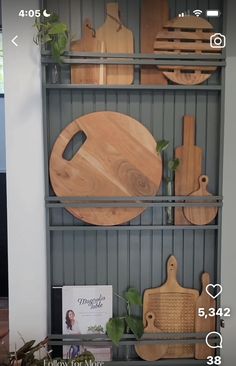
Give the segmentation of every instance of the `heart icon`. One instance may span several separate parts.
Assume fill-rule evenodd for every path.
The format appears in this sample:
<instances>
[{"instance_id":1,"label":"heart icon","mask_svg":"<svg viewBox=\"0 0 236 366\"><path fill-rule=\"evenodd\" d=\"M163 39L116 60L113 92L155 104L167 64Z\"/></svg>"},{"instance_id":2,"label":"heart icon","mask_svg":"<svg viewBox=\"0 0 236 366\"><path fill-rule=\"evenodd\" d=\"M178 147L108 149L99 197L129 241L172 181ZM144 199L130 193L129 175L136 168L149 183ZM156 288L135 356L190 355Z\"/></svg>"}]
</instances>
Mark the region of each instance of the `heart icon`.
<instances>
[{"instance_id":1,"label":"heart icon","mask_svg":"<svg viewBox=\"0 0 236 366\"><path fill-rule=\"evenodd\" d=\"M223 289L223 287L219 284L208 284L206 287L206 291L208 295L212 297L214 299L215 299L222 293ZM213 295L214 291L215 290L216 295Z\"/></svg>"}]
</instances>

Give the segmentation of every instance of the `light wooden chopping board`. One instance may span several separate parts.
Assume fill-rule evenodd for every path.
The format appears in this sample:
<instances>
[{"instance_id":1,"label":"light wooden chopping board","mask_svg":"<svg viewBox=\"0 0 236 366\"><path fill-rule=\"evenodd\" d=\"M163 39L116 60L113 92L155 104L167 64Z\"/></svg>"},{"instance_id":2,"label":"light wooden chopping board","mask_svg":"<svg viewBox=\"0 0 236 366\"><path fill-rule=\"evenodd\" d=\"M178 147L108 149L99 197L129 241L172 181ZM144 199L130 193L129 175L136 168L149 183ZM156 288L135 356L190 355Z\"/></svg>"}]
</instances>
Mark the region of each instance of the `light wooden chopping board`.
<instances>
[{"instance_id":1,"label":"light wooden chopping board","mask_svg":"<svg viewBox=\"0 0 236 366\"><path fill-rule=\"evenodd\" d=\"M50 176L52 186L57 196L66 197L77 197L142 196L155 196L160 186L162 175L162 164L160 155L156 153L156 142L149 131L140 123L129 116L115 112L104 111L87 114L70 123L60 134L53 147L50 159ZM103 208L78 208L72 207L67 210L78 218L86 222L97 225L117 225L129 221L143 212L144 208L137 207L129 208L125 207L119 208L115 207ZM83 131L87 139L70 160L63 158L66 148L75 135Z\"/></svg>"},{"instance_id":2,"label":"light wooden chopping board","mask_svg":"<svg viewBox=\"0 0 236 366\"><path fill-rule=\"evenodd\" d=\"M177 280L177 261L175 257L171 256L168 261L167 266L167 280L164 285L158 288L149 289L144 292L143 307L143 314L144 320L148 312L153 312L155 315L155 326L165 332L169 333L182 332L191 333L195 331L195 317L196 301L199 295L198 291L193 289L184 288L180 286ZM177 345L170 344L167 351L163 357L164 358L194 358L194 345L175 344Z\"/></svg>"},{"instance_id":3,"label":"light wooden chopping board","mask_svg":"<svg viewBox=\"0 0 236 366\"><path fill-rule=\"evenodd\" d=\"M104 65L94 65L83 64L79 65L71 65L71 84L97 84L102 85L106 83L106 70ZM92 28L91 21L88 19L86 19L83 25L83 30L82 39L71 42L71 51L76 52L90 52L105 53L105 44L96 38Z\"/></svg>"},{"instance_id":4,"label":"light wooden chopping board","mask_svg":"<svg viewBox=\"0 0 236 366\"><path fill-rule=\"evenodd\" d=\"M168 0L142 0L141 7L141 52L144 53L149 54L153 53L153 48L154 42L156 38L157 33L163 29L163 27L169 19L169 11ZM149 85L153 84L160 85L167 85L168 81L161 71L154 65L150 66L146 65L141 67L141 84L145 84Z\"/></svg>"},{"instance_id":5,"label":"light wooden chopping board","mask_svg":"<svg viewBox=\"0 0 236 366\"><path fill-rule=\"evenodd\" d=\"M107 16L104 24L100 28L96 30L96 38L102 42L105 42L106 52L109 53L134 53L134 39L132 31L125 27L121 22L119 12L118 3L107 3ZM134 69L133 65L106 65L106 81L108 85L128 85L133 83L134 75Z\"/></svg>"},{"instance_id":6,"label":"light wooden chopping board","mask_svg":"<svg viewBox=\"0 0 236 366\"><path fill-rule=\"evenodd\" d=\"M178 158L180 160L180 164L178 168L175 173L175 196L186 196L190 194L198 189L199 185L198 179L202 172L202 149L195 145L195 131L196 127L195 122L195 118L189 115L185 115L183 123L184 123L183 134L183 146L176 148L175 153L175 158ZM189 221L185 218L182 206L181 208L177 207L175 209L175 225L189 225Z\"/></svg>"}]
</instances>

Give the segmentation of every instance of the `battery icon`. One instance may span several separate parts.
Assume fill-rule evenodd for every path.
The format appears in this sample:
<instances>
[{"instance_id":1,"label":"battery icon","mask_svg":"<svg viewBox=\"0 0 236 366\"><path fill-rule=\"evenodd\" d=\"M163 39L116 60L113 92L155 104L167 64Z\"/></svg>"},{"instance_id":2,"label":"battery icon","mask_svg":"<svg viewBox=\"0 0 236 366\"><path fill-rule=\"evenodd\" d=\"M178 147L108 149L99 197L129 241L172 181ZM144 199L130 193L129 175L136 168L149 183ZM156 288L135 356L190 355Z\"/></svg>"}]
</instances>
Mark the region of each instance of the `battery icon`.
<instances>
[{"instance_id":1,"label":"battery icon","mask_svg":"<svg viewBox=\"0 0 236 366\"><path fill-rule=\"evenodd\" d=\"M206 16L209 17L219 17L221 14L222 13L218 10L207 10L206 12Z\"/></svg>"}]
</instances>

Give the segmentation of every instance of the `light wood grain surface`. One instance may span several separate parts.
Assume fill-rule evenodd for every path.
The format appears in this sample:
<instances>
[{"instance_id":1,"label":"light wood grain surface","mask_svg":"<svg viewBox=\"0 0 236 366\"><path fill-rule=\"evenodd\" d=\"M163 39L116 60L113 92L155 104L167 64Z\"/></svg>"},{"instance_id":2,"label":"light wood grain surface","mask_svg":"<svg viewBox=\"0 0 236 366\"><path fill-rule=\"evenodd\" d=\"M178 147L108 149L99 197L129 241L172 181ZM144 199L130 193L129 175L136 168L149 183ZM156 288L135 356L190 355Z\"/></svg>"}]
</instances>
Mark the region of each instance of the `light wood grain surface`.
<instances>
[{"instance_id":1,"label":"light wood grain surface","mask_svg":"<svg viewBox=\"0 0 236 366\"><path fill-rule=\"evenodd\" d=\"M164 356L168 349L168 344L161 344L159 345L137 345L136 344L135 349L137 353L143 360L150 361L154 361L158 360ZM154 325L155 320L155 315L153 312L149 312L147 313L146 314L146 325L144 329L144 333L158 333L163 332L158 328Z\"/></svg>"},{"instance_id":2,"label":"light wood grain surface","mask_svg":"<svg viewBox=\"0 0 236 366\"><path fill-rule=\"evenodd\" d=\"M169 18L169 11L168 0L142 0L141 7L141 52L149 54L153 52L153 46L156 36L158 32L163 30L163 27ZM168 83L167 79L164 76L155 66L146 65L141 67L141 84L145 84L149 85L153 84L160 85L167 85Z\"/></svg>"},{"instance_id":3,"label":"light wood grain surface","mask_svg":"<svg viewBox=\"0 0 236 366\"><path fill-rule=\"evenodd\" d=\"M55 143L50 158L50 175L52 187L58 196L92 196L96 197L109 196L155 196L159 188L162 176L162 166L161 157L156 152L156 142L150 133L141 123L126 115L115 112L104 111L87 114L75 120L62 131ZM128 221L137 216L145 210L142 208L72 208L68 209L74 216L86 222L98 225L117 225ZM69 162L63 156L65 149L73 137L82 130L85 134L87 139Z\"/></svg>"},{"instance_id":4,"label":"light wood grain surface","mask_svg":"<svg viewBox=\"0 0 236 366\"><path fill-rule=\"evenodd\" d=\"M216 216L218 211L218 207L206 207L202 206L204 207L184 207L184 214L187 220L193 224L198 225L206 225L213 221ZM190 196L197 197L206 197L213 196L207 190L208 180L209 182L208 176L204 175L203 175L199 177L199 189L196 191L190 194ZM201 201L204 202L204 199Z\"/></svg>"},{"instance_id":5,"label":"light wood grain surface","mask_svg":"<svg viewBox=\"0 0 236 366\"><path fill-rule=\"evenodd\" d=\"M165 332L195 332L195 317L196 301L199 295L198 291L193 289L184 288L180 286L177 280L177 261L175 257L171 256L168 261L167 266L167 281L160 287L146 290L144 294L143 307L143 316L145 322L146 314L151 311L155 314L155 326ZM194 357L194 346L190 345L169 345L167 353L162 358L189 358Z\"/></svg>"},{"instance_id":6,"label":"light wood grain surface","mask_svg":"<svg viewBox=\"0 0 236 366\"><path fill-rule=\"evenodd\" d=\"M100 41L105 43L106 51L109 53L134 53L134 39L132 31L125 27L121 22L119 12L118 3L107 3L107 16L104 24L100 28L96 30L96 36ZM106 65L106 83L109 85L128 85L133 83L134 75L134 67L131 65Z\"/></svg>"},{"instance_id":7,"label":"light wood grain surface","mask_svg":"<svg viewBox=\"0 0 236 366\"><path fill-rule=\"evenodd\" d=\"M175 153L175 158L178 158L180 160L180 164L178 168L175 173L175 195L177 196L188 195L198 189L199 185L198 179L202 172L202 149L195 145L195 117L186 115L183 122L183 146L176 148ZM175 225L188 225L189 221L185 217L183 212L183 208L175 208Z\"/></svg>"},{"instance_id":8,"label":"light wood grain surface","mask_svg":"<svg viewBox=\"0 0 236 366\"><path fill-rule=\"evenodd\" d=\"M215 33L209 31L213 28L211 24L203 18L194 16L187 16L185 17L177 17L167 22L163 27L169 30L163 30L158 32L154 44L154 52L158 54L164 54L168 55L177 54L220 54L222 49L211 47L210 40L211 36ZM195 85L200 84L207 80L217 68L212 66L210 70L205 67L191 65L193 66L184 67L177 67L179 68L168 66L166 68L162 65L159 69L163 71L163 75L168 79L175 83L183 85Z\"/></svg>"},{"instance_id":9,"label":"light wood grain surface","mask_svg":"<svg viewBox=\"0 0 236 366\"><path fill-rule=\"evenodd\" d=\"M84 64L80 65L71 65L71 84L99 84L101 85L106 83L106 70L104 65L89 65ZM71 42L71 51L76 52L99 52L97 53L105 52L105 47L104 42L99 41L96 37L92 29L92 25L90 19L85 19L83 26L83 34L81 39Z\"/></svg>"}]
</instances>

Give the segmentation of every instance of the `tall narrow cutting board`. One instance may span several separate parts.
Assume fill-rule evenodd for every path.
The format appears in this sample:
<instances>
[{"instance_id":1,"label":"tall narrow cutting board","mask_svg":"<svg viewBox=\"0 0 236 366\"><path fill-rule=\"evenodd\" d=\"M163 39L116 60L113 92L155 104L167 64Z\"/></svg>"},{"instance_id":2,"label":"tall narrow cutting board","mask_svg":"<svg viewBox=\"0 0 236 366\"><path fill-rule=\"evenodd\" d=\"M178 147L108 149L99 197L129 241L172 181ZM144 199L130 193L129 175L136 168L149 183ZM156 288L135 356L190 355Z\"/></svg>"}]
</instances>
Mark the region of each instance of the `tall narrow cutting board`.
<instances>
[{"instance_id":1,"label":"tall narrow cutting board","mask_svg":"<svg viewBox=\"0 0 236 366\"><path fill-rule=\"evenodd\" d=\"M141 123L126 115L115 112L104 111L87 114L73 121L61 132L53 147L50 159L50 176L52 187L57 195L63 197L78 197L151 196L156 195L159 188L162 176L162 166L161 157L156 152L156 142L150 133ZM97 225L117 225L129 221L143 212L145 208L135 207L121 207L95 208L69 207L68 211L78 218L86 222ZM75 135L82 131L86 136L86 140L70 160L65 159L64 153L68 145Z\"/></svg>"},{"instance_id":2,"label":"tall narrow cutting board","mask_svg":"<svg viewBox=\"0 0 236 366\"><path fill-rule=\"evenodd\" d=\"M71 65L71 83L74 84L101 84L99 85L105 84L106 80L106 70L104 65L91 65L83 64L81 65ZM83 34L81 39L71 42L71 51L78 52L99 52L97 53L105 52L105 47L104 42L99 41L96 37L92 29L91 23L89 19L86 19L83 25Z\"/></svg>"},{"instance_id":3,"label":"tall narrow cutting board","mask_svg":"<svg viewBox=\"0 0 236 366\"><path fill-rule=\"evenodd\" d=\"M168 0L142 0L141 7L141 52L149 54L153 53L153 47L156 36L159 31L163 30L163 27L169 18L169 11ZM167 85L168 81L160 70L159 71L155 65L146 65L141 67L141 84L145 84L149 85L153 84L160 85Z\"/></svg>"},{"instance_id":4,"label":"tall narrow cutting board","mask_svg":"<svg viewBox=\"0 0 236 366\"><path fill-rule=\"evenodd\" d=\"M178 158L180 160L180 164L178 168L175 173L175 196L186 196L198 189L199 185L198 179L201 174L202 168L202 149L195 145L195 120L193 116L185 115L184 118L183 146L176 148L175 153L175 158ZM179 208L175 207L175 225L189 225L189 221L185 218L182 206Z\"/></svg>"},{"instance_id":5,"label":"tall narrow cutting board","mask_svg":"<svg viewBox=\"0 0 236 366\"><path fill-rule=\"evenodd\" d=\"M118 3L107 3L107 16L104 24L100 28L96 30L96 37L101 41L105 41L106 53L134 53L134 39L132 31L127 28L121 23L118 5ZM134 67L131 65L106 65L106 81L108 85L127 85L133 83L134 75Z\"/></svg>"},{"instance_id":6,"label":"tall narrow cutting board","mask_svg":"<svg viewBox=\"0 0 236 366\"><path fill-rule=\"evenodd\" d=\"M193 289L182 288L177 281L177 261L175 257L171 256L168 261L167 266L167 282L159 288L149 289L144 292L143 309L143 318L145 319L147 313L151 311L155 314L155 326L164 332L173 333L177 332L190 333L195 332L195 317L196 301L199 295L198 291ZM162 358L194 358L194 346L190 345L177 345L169 345L166 353Z\"/></svg>"},{"instance_id":7,"label":"tall narrow cutting board","mask_svg":"<svg viewBox=\"0 0 236 366\"><path fill-rule=\"evenodd\" d=\"M202 292L197 300L196 307L196 323L195 327L197 332L204 333L209 333L216 330L216 321L215 317L208 317L206 318L198 316L198 308L204 308L206 314L209 314L209 308L216 308L216 301L206 292L206 288L210 283L210 276L207 272L202 275ZM195 344L195 359L207 359L208 356L215 356L215 350L211 348L204 344Z\"/></svg>"}]
</instances>

